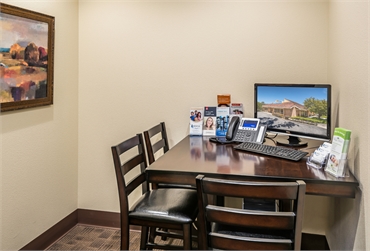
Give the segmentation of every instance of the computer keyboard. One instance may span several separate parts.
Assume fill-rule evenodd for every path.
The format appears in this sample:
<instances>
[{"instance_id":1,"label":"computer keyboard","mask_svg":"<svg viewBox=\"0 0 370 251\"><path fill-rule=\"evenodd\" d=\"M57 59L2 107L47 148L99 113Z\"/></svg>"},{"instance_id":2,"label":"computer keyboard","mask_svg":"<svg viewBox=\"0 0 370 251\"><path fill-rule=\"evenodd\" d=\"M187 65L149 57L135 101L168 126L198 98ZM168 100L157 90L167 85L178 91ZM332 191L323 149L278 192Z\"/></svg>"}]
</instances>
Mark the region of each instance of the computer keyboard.
<instances>
[{"instance_id":1,"label":"computer keyboard","mask_svg":"<svg viewBox=\"0 0 370 251\"><path fill-rule=\"evenodd\" d=\"M298 161L308 154L308 153L302 151L284 147L265 145L257 143L249 142L245 142L233 147L236 149L244 151L252 152L275 157L282 158L295 161Z\"/></svg>"}]
</instances>

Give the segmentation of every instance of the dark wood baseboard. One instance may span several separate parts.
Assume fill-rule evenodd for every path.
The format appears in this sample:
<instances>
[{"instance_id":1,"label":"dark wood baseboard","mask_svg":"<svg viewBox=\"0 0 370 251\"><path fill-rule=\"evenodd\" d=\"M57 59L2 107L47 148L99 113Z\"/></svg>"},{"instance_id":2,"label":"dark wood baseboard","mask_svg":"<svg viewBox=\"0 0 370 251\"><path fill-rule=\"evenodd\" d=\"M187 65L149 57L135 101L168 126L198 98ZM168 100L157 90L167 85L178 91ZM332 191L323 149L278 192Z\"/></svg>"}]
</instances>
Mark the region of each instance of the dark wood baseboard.
<instances>
[{"instance_id":1,"label":"dark wood baseboard","mask_svg":"<svg viewBox=\"0 0 370 251\"><path fill-rule=\"evenodd\" d=\"M60 221L43 233L26 245L19 250L43 250L45 249L57 240L77 224L78 220L78 210L76 210L70 214Z\"/></svg>"},{"instance_id":2,"label":"dark wood baseboard","mask_svg":"<svg viewBox=\"0 0 370 251\"><path fill-rule=\"evenodd\" d=\"M85 209L77 209L32 241L19 250L44 250L54 242L61 237L77 224L83 224L101 226L105 227L120 228L120 213ZM321 235L302 233L302 250L330 250L325 236ZM140 227L136 226L132 226L131 229L134 230L139 231Z\"/></svg>"},{"instance_id":3,"label":"dark wood baseboard","mask_svg":"<svg viewBox=\"0 0 370 251\"><path fill-rule=\"evenodd\" d=\"M83 209L78 209L78 223L83 224L100 226L116 228L120 228L120 213L112 212L102 211ZM133 230L140 231L141 228L138 226L130 226L130 229Z\"/></svg>"},{"instance_id":4,"label":"dark wood baseboard","mask_svg":"<svg viewBox=\"0 0 370 251\"><path fill-rule=\"evenodd\" d=\"M101 211L84 209L78 209L78 223L83 224L94 225L108 227L116 228L120 228L120 213L112 212Z\"/></svg>"}]
</instances>

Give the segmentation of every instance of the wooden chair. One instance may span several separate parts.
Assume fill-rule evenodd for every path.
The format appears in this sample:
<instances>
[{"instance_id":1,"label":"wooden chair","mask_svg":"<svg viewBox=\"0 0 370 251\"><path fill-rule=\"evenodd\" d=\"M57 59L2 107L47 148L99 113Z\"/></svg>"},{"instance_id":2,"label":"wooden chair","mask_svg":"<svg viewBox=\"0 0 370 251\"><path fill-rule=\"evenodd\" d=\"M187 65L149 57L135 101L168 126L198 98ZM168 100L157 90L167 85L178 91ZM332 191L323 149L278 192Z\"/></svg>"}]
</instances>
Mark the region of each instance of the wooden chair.
<instances>
[{"instance_id":1,"label":"wooden chair","mask_svg":"<svg viewBox=\"0 0 370 251\"><path fill-rule=\"evenodd\" d=\"M205 250L211 248L223 250L229 249L238 250L300 250L301 246L301 236L304 202L306 185L303 181L289 182L258 182L242 181L207 178L199 174L196 178L198 196L199 214L198 218L199 236L198 248ZM278 211L274 212L270 211L252 210L231 208L210 204L207 199L208 195L212 195L242 198L274 199L279 200L290 201L290 209L284 212Z\"/></svg>"},{"instance_id":2,"label":"wooden chair","mask_svg":"<svg viewBox=\"0 0 370 251\"><path fill-rule=\"evenodd\" d=\"M183 249L189 250L192 246L192 232L191 227L193 222L197 216L198 211L197 202L197 195L195 190L185 189L162 189L150 190L145 171L147 166L142 134L137 135L124 141L117 145L111 147L118 187L120 209L121 231L121 250L129 250L129 241L130 225L136 225L141 226L141 236L140 249L179 249L179 246L165 246L154 242L154 238L149 238L149 229L154 232L158 228L162 228L176 230L177 232L182 231L183 245ZM128 196L136 189L141 189L141 196L129 209L129 200ZM180 234L169 235L172 237L179 238ZM120 161L124 159L130 159L126 161ZM151 237L157 235L155 232Z\"/></svg>"},{"instance_id":3,"label":"wooden chair","mask_svg":"<svg viewBox=\"0 0 370 251\"><path fill-rule=\"evenodd\" d=\"M160 123L147 130L143 132L144 136L149 165L150 165L156 161L155 154L161 150L162 150L162 154L165 154L169 149L168 139L166 129L165 122L160 122ZM190 188L195 189L195 187L190 185L178 184L171 184L159 183L161 184L156 184L157 187L165 188Z\"/></svg>"}]
</instances>

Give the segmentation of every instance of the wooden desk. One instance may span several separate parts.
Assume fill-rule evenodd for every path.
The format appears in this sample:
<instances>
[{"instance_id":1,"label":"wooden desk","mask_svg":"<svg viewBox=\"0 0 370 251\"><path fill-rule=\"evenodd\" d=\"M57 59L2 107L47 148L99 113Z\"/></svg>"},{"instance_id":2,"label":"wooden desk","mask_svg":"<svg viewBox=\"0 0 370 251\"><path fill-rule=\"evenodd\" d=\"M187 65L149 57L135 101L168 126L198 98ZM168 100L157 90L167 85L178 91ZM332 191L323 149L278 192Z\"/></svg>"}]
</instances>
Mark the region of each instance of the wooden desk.
<instances>
[{"instance_id":1,"label":"wooden desk","mask_svg":"<svg viewBox=\"0 0 370 251\"><path fill-rule=\"evenodd\" d=\"M167 183L188 184L195 185L195 177L199 174L203 174L207 176L235 179L261 181L266 180L273 181L281 181L302 180L306 182L306 194L354 198L356 190L359 185L358 181L350 171L348 177L337 178L328 174L322 169L319 170L306 165L307 157L297 162L282 159L269 156L234 150L232 145L222 145L209 142L208 138L204 137L191 137L187 136L175 146L151 165L147 169L150 181L156 183ZM310 140L307 149L300 149L311 153L323 142ZM267 139L265 144L273 145L274 141Z\"/></svg>"}]
</instances>

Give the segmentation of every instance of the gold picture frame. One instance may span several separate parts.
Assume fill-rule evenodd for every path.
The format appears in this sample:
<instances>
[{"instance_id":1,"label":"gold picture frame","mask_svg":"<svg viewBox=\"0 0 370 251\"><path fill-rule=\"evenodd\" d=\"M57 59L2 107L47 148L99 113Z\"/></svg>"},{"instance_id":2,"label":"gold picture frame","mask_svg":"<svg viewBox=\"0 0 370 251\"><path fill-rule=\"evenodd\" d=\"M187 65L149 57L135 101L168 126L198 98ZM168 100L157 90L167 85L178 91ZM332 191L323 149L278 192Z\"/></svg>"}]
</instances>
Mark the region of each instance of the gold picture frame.
<instances>
[{"instance_id":1,"label":"gold picture frame","mask_svg":"<svg viewBox=\"0 0 370 251\"><path fill-rule=\"evenodd\" d=\"M9 5L0 3L0 32L1 36L0 47L0 102L1 112L28 108L53 104L53 92L54 50L55 18L51 16Z\"/></svg>"}]
</instances>

